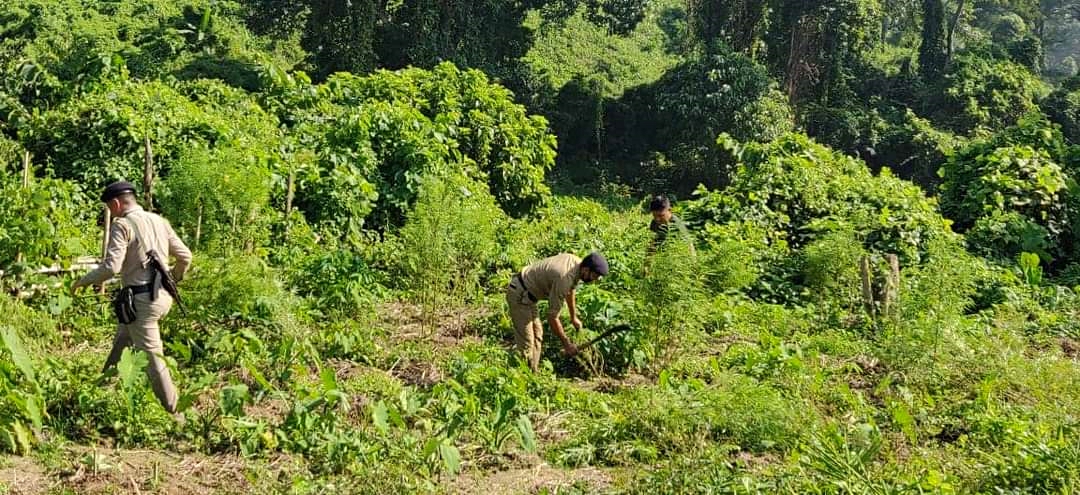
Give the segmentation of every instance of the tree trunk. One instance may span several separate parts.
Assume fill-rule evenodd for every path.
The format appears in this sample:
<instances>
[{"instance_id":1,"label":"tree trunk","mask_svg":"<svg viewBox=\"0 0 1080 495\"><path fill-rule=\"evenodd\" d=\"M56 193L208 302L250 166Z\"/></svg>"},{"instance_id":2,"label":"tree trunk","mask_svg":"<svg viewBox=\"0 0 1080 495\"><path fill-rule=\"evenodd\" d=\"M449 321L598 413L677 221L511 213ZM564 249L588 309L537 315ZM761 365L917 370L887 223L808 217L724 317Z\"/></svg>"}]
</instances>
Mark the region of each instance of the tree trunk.
<instances>
[{"instance_id":1,"label":"tree trunk","mask_svg":"<svg viewBox=\"0 0 1080 495\"><path fill-rule=\"evenodd\" d=\"M935 82L943 75L948 58L947 35L944 18L945 14L943 0L923 0L923 23L922 44L920 48L919 60L921 72L924 80L928 82Z\"/></svg>"},{"instance_id":2,"label":"tree trunk","mask_svg":"<svg viewBox=\"0 0 1080 495\"><path fill-rule=\"evenodd\" d=\"M23 188L28 188L30 184L31 172L31 155L29 151L25 151L22 158L23 172Z\"/></svg>"},{"instance_id":3,"label":"tree trunk","mask_svg":"<svg viewBox=\"0 0 1080 495\"><path fill-rule=\"evenodd\" d=\"M287 189L285 213L285 218L284 231L286 236L288 235L289 231L291 210L294 198L295 178L295 171L290 171L287 182Z\"/></svg>"},{"instance_id":4,"label":"tree trunk","mask_svg":"<svg viewBox=\"0 0 1080 495\"><path fill-rule=\"evenodd\" d=\"M872 274L870 268L870 258L865 256L860 259L860 270L861 284L864 307L868 314L873 318L875 306L872 285Z\"/></svg>"},{"instance_id":5,"label":"tree trunk","mask_svg":"<svg viewBox=\"0 0 1080 495\"><path fill-rule=\"evenodd\" d=\"M954 49L954 34L960 18L966 0L960 0L952 18L948 29L946 49L946 62L948 63L951 59Z\"/></svg>"}]
</instances>

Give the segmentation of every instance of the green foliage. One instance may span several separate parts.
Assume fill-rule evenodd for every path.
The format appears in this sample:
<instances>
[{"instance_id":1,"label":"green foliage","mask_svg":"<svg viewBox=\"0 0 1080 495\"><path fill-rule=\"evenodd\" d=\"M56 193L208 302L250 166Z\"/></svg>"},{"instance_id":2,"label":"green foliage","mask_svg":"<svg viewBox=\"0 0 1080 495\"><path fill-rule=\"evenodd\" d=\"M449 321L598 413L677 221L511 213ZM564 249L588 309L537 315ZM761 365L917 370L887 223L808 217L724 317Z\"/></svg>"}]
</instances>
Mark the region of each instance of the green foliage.
<instances>
[{"instance_id":1,"label":"green foliage","mask_svg":"<svg viewBox=\"0 0 1080 495\"><path fill-rule=\"evenodd\" d=\"M153 79L174 76L184 79L218 78L240 87L254 88L258 86L256 64L264 61L289 66L295 55L295 48L272 49L269 44L250 35L237 20L238 4L231 1L186 1L128 0L104 3L79 0L44 1L40 0L16 0L5 5L5 21L0 27L0 37L5 40L0 51L0 71L5 77L4 90L26 102L42 99L56 103L85 89L93 88L106 79L126 73L137 79Z\"/></svg>"},{"instance_id":2,"label":"green foliage","mask_svg":"<svg viewBox=\"0 0 1080 495\"><path fill-rule=\"evenodd\" d=\"M243 91L212 81L182 83L142 82L120 79L39 115L20 131L20 139L38 162L43 162L57 178L75 180L95 191L114 180L124 178L139 183L144 171L144 140L149 139L153 152L156 176L167 180L174 165L192 148L233 148L235 152L222 155L234 159L238 155L263 163L275 156L279 133L274 119ZM189 159L197 161L196 155L189 154Z\"/></svg>"},{"instance_id":3,"label":"green foliage","mask_svg":"<svg viewBox=\"0 0 1080 495\"><path fill-rule=\"evenodd\" d=\"M488 273L498 249L496 234L506 219L484 184L464 179L432 176L422 185L417 202L400 232L402 255L399 260L403 264L401 271L408 282L407 286L430 312L447 302L475 299L478 294L483 275Z\"/></svg>"},{"instance_id":4,"label":"green foliage","mask_svg":"<svg viewBox=\"0 0 1080 495\"><path fill-rule=\"evenodd\" d=\"M1077 276L1073 181L1080 153L1068 143L1069 82L1042 108L1063 124L1064 134L1036 115L1011 123L1043 93L1022 65L1038 57L1036 4L980 2L960 13L952 78L925 86L909 65L918 50L921 1L700 2L613 0L520 3L195 1L167 5L157 0L16 0L0 8L0 260L5 276L22 270L12 292L29 300L0 294L0 450L46 458L107 445L147 450L170 444L190 446L199 456L242 455L245 470L274 466L275 476L258 478L264 492L436 492L449 481L492 485L535 455L576 469L571 492L752 493L1070 492L1077 486L1074 413L1080 406L1076 353L1080 316ZM114 327L105 298L61 294L65 281L28 270L96 251L95 192L112 177L139 181L147 135L156 160L155 206L196 250L195 268L181 286L191 313L164 318L161 331L188 423L174 425L146 388L144 354L126 351L115 379L99 376L103 345ZM580 344L611 328L630 327L584 351L579 376L567 381L568 358L537 374L515 365L505 350L508 326L499 291L526 262L557 253L603 251L613 271L599 283L581 286L577 299L584 327L568 336ZM649 216L621 180L654 192L687 191L699 182L725 188L676 205L697 243L673 239L649 256ZM860 312L857 260L868 255L875 265L889 252L902 256L900 297L894 317L868 323ZM546 181L556 149L545 119L530 116L495 80L515 86L520 100L548 112L567 154L561 172L575 172L600 199L550 195ZM968 208L967 252L927 196L886 169L933 186L928 173L947 161L943 200ZM421 315L439 333L415 333L410 294L447 306ZM690 28L736 47L691 50L686 38ZM992 44L989 31L1008 11L1021 15L1021 24ZM412 64L435 68L355 75L331 71ZM794 116L835 151L789 132ZM25 148L33 152L34 173L24 189L18 163ZM305 55L320 85L287 68ZM238 22L241 10L269 38L253 37ZM619 466L608 486L591 480L602 466ZM489 77L436 60L492 70ZM542 41L523 62L535 29Z\"/></svg>"},{"instance_id":5,"label":"green foliage","mask_svg":"<svg viewBox=\"0 0 1080 495\"><path fill-rule=\"evenodd\" d=\"M671 360L671 349L679 347L675 344L696 329L702 317L702 303L705 278L690 241L679 236L670 236L649 259L646 264L646 273L642 280L638 321L648 330L647 341L652 343L649 355L661 359L662 364Z\"/></svg>"},{"instance_id":6,"label":"green foliage","mask_svg":"<svg viewBox=\"0 0 1080 495\"><path fill-rule=\"evenodd\" d=\"M679 8L680 2L667 1L651 2L645 18L628 36L610 36L604 28L588 21L583 10L561 22L545 22L540 12L533 12L526 21L537 31L535 44L522 59L531 73L525 84L536 85L544 84L560 92L555 108L550 108L545 114L550 116L554 124L560 120L556 115L581 111L563 103L569 103L562 94L571 82L593 79L602 80L597 98L618 97L627 89L654 82L679 61L679 57L664 48L672 39L660 24L663 16L672 9ZM562 144L575 136L557 131L568 127L554 125ZM567 151L564 143L560 148L561 154Z\"/></svg>"},{"instance_id":7,"label":"green foliage","mask_svg":"<svg viewBox=\"0 0 1080 495\"><path fill-rule=\"evenodd\" d=\"M709 288L715 291L738 291L752 286L763 273L769 254L769 245L764 231L752 223L731 222L723 224L707 223L700 235L705 248L701 254Z\"/></svg>"},{"instance_id":8,"label":"green foliage","mask_svg":"<svg viewBox=\"0 0 1080 495\"><path fill-rule=\"evenodd\" d=\"M809 424L814 418L797 416L795 403L784 398L774 390L747 377L721 372L711 384L695 378L682 379L664 374L657 386L628 391L617 396L614 406L590 419L574 422L580 432L558 447L554 454L560 463L573 466L590 464L625 465L641 462L651 462L680 453L696 453L719 443L731 444L751 452L761 452L794 444L801 435L795 424Z\"/></svg>"},{"instance_id":9,"label":"green foliage","mask_svg":"<svg viewBox=\"0 0 1080 495\"><path fill-rule=\"evenodd\" d=\"M67 263L93 245L90 212L90 201L81 192L78 186L71 182L53 179L32 179L27 187L23 187L20 174L6 174L0 171L0 193L5 199L0 204L0 261L0 266L9 276L13 271L16 275L24 268L36 268L44 264Z\"/></svg>"},{"instance_id":10,"label":"green foliage","mask_svg":"<svg viewBox=\"0 0 1080 495\"><path fill-rule=\"evenodd\" d=\"M1037 253L1041 258L1049 261L1053 259L1050 253L1056 247L1054 241L1055 236L1042 225L1032 219L1014 211L995 210L979 217L965 235L969 248L974 252L989 259L1008 260L1023 252Z\"/></svg>"},{"instance_id":11,"label":"green foliage","mask_svg":"<svg viewBox=\"0 0 1080 495\"><path fill-rule=\"evenodd\" d=\"M687 206L687 216L695 222L723 224L734 221L749 221L763 229L770 244L782 242L798 250L826 232L849 228L867 249L876 252L900 254L905 263L918 263L930 239L949 236L948 223L935 212L934 203L926 198L919 189L885 172L874 177L861 161L834 152L801 135L789 134L770 144L751 143L742 145L721 139L739 161L739 166L730 186L720 192L699 191L699 198Z\"/></svg>"},{"instance_id":12,"label":"green foliage","mask_svg":"<svg viewBox=\"0 0 1080 495\"><path fill-rule=\"evenodd\" d=\"M258 156L247 155L239 150L229 148L210 150L196 147L182 152L164 185L166 193L160 199L161 204L181 236L191 241L196 248L201 247L195 241L198 232L200 243L205 241L215 244L225 250L266 245L270 188L270 170L266 163L260 163Z\"/></svg>"},{"instance_id":13,"label":"green foliage","mask_svg":"<svg viewBox=\"0 0 1080 495\"><path fill-rule=\"evenodd\" d=\"M860 288L859 260L866 254L853 232L841 230L827 233L804 247L800 252L803 284L808 288L815 299L822 304L838 304L853 309L859 305L861 293Z\"/></svg>"},{"instance_id":14,"label":"green foliage","mask_svg":"<svg viewBox=\"0 0 1080 495\"><path fill-rule=\"evenodd\" d=\"M937 173L941 165L952 152L964 144L963 139L950 132L935 128L929 120L919 117L910 109L905 109L903 115L893 121L882 131L878 142L873 143L874 155L867 158L868 162L880 167L887 166L900 177L915 182L929 191L935 190L940 178Z\"/></svg>"},{"instance_id":15,"label":"green foliage","mask_svg":"<svg viewBox=\"0 0 1080 495\"><path fill-rule=\"evenodd\" d=\"M355 313L369 304L372 300L385 293L386 275L371 265L362 253L342 249L324 253L314 254L302 261L290 276L294 288L300 295L311 299L317 308L348 313Z\"/></svg>"},{"instance_id":16,"label":"green foliage","mask_svg":"<svg viewBox=\"0 0 1080 495\"><path fill-rule=\"evenodd\" d=\"M875 1L855 0L784 0L772 5L768 21L766 62L774 74L783 74L783 86L788 97L796 104L815 100L821 103L838 103L852 98L851 89L860 76L858 69L865 63L865 58L879 42L881 25L881 4Z\"/></svg>"},{"instance_id":17,"label":"green foliage","mask_svg":"<svg viewBox=\"0 0 1080 495\"><path fill-rule=\"evenodd\" d=\"M1043 104L1042 107L1050 120L1061 126L1061 131L1071 144L1080 144L1080 81L1068 82L1051 94Z\"/></svg>"},{"instance_id":18,"label":"green foliage","mask_svg":"<svg viewBox=\"0 0 1080 495\"><path fill-rule=\"evenodd\" d=\"M399 225L419 190L422 176L436 170L449 170L486 183L502 209L519 216L544 204L550 191L543 182L544 173L554 165L554 138L547 133L544 118L526 115L524 108L512 102L508 90L490 83L485 75L477 71L462 71L447 62L430 71L411 69L393 73L381 71L365 78L339 73L317 88L296 84L286 89L277 105L285 105L283 120L290 123L302 143L312 143L319 164L299 180L298 206L317 221L330 221L339 227L355 228L371 210L375 212L374 226Z\"/></svg>"},{"instance_id":19,"label":"green foliage","mask_svg":"<svg viewBox=\"0 0 1080 495\"><path fill-rule=\"evenodd\" d=\"M605 128L608 135L607 148L624 151L613 171L620 176L632 178L651 189L688 193L698 184L719 188L729 179L731 165L715 147L716 135L727 132L742 140L770 140L793 128L793 114L788 106L787 99L770 80L764 67L755 63L747 56L733 52L721 45L673 68L653 84L628 91L615 109L610 110Z\"/></svg>"},{"instance_id":20,"label":"green foliage","mask_svg":"<svg viewBox=\"0 0 1080 495\"><path fill-rule=\"evenodd\" d=\"M1072 256L1073 220L1075 153L1066 143L1061 133L1041 118L1028 117L1018 124L986 138L973 141L956 151L942 167L941 203L943 212L956 221L959 229L971 229L969 244L981 253L1011 259L1024 251L1038 252L1046 260Z\"/></svg>"},{"instance_id":21,"label":"green foliage","mask_svg":"<svg viewBox=\"0 0 1080 495\"><path fill-rule=\"evenodd\" d=\"M1015 211L1043 225L1053 234L1060 234L1066 227L1069 221L1063 197L1067 192L1069 178L1058 164L1054 162L1046 151L1036 150L1029 146L1001 147L987 154L976 157L974 162L951 160L943 170L945 180L942 186L942 209L962 227L973 224L975 219L992 211Z\"/></svg>"},{"instance_id":22,"label":"green foliage","mask_svg":"<svg viewBox=\"0 0 1080 495\"><path fill-rule=\"evenodd\" d=\"M45 414L45 406L44 399L37 381L33 362L23 346L18 333L14 328L2 326L0 332L4 346L0 348L0 388L0 396L3 400L0 410L0 450L17 453L28 454L39 440Z\"/></svg>"},{"instance_id":23,"label":"green foliage","mask_svg":"<svg viewBox=\"0 0 1080 495\"><path fill-rule=\"evenodd\" d=\"M934 119L959 132L968 132L978 129L988 129L1016 123L1022 116L1038 109L1037 102L1049 93L1047 86L1024 67L1012 62L995 60L974 55L961 55L954 58L949 72L944 76L937 91L942 95L940 101L934 100Z\"/></svg>"},{"instance_id":24,"label":"green foliage","mask_svg":"<svg viewBox=\"0 0 1080 495\"><path fill-rule=\"evenodd\" d=\"M281 331L295 330L295 315L297 302L273 274L277 273L261 259L250 255L240 255L227 258L206 258L198 261L197 269L183 284L183 295L191 317L197 321L235 327L251 324L265 326ZM196 332L189 336L199 340L206 339L207 335Z\"/></svg>"}]
</instances>

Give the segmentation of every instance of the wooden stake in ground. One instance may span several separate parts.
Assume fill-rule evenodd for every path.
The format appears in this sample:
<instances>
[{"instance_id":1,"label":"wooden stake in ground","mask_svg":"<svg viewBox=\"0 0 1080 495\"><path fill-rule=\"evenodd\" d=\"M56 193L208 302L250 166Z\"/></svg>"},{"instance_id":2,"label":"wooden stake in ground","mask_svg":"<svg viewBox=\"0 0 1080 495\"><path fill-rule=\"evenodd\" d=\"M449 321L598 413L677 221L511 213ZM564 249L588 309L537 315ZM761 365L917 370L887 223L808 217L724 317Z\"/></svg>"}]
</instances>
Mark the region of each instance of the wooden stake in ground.
<instances>
[{"instance_id":1,"label":"wooden stake in ground","mask_svg":"<svg viewBox=\"0 0 1080 495\"><path fill-rule=\"evenodd\" d=\"M884 313L890 317L896 317L897 305L899 298L900 282L899 263L898 256L894 254L888 254L886 257L889 264L889 272L884 293Z\"/></svg>"},{"instance_id":2,"label":"wooden stake in ground","mask_svg":"<svg viewBox=\"0 0 1080 495\"><path fill-rule=\"evenodd\" d=\"M152 194L153 178L153 157L151 144L149 135L144 136L144 166L143 187L145 195L146 211L153 211Z\"/></svg>"},{"instance_id":3,"label":"wooden stake in ground","mask_svg":"<svg viewBox=\"0 0 1080 495\"><path fill-rule=\"evenodd\" d=\"M875 312L875 306L872 285L872 274L870 268L870 261L869 257L865 256L860 259L860 271L862 291L865 309L872 318Z\"/></svg>"},{"instance_id":4,"label":"wooden stake in ground","mask_svg":"<svg viewBox=\"0 0 1080 495\"><path fill-rule=\"evenodd\" d=\"M284 231L287 237L289 230L289 224L290 226L289 218L291 213L292 205L294 198L294 191L295 171L290 171L287 182L287 191L285 213L285 220Z\"/></svg>"},{"instance_id":5,"label":"wooden stake in ground","mask_svg":"<svg viewBox=\"0 0 1080 495\"><path fill-rule=\"evenodd\" d=\"M199 205L197 221L195 236L195 244L197 247L200 243L201 233L201 227L203 216L203 203L200 201Z\"/></svg>"},{"instance_id":6,"label":"wooden stake in ground","mask_svg":"<svg viewBox=\"0 0 1080 495\"><path fill-rule=\"evenodd\" d=\"M22 184L24 188L28 188L30 184L31 172L31 155L29 151L25 151L22 158L23 172L23 180Z\"/></svg>"},{"instance_id":7,"label":"wooden stake in ground","mask_svg":"<svg viewBox=\"0 0 1080 495\"><path fill-rule=\"evenodd\" d=\"M23 169L22 186L24 189L29 188L30 184L31 170L31 154L27 151L23 153L22 162ZM23 259L23 255L20 251L16 253L16 263L21 263Z\"/></svg>"}]
</instances>

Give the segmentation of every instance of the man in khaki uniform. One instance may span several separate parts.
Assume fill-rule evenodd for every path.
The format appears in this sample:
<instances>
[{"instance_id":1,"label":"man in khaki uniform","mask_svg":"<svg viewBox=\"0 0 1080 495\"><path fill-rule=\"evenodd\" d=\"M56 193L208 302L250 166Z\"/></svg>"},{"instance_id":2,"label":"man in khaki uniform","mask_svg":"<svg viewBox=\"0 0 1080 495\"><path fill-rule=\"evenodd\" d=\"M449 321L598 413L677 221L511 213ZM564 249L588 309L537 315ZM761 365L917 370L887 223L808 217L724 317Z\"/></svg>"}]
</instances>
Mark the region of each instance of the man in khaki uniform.
<instances>
[{"instance_id":1,"label":"man in khaki uniform","mask_svg":"<svg viewBox=\"0 0 1080 495\"><path fill-rule=\"evenodd\" d=\"M121 275L123 286L132 288L136 319L128 324L119 324L114 339L112 349L105 363L104 372L117 364L124 348L131 346L146 353L149 361L147 371L154 394L168 412L175 413L177 404L177 392L165 363L158 321L168 313L173 303L172 297L162 288L161 277L154 277L154 271L145 254L152 249L161 255L164 263L170 255L177 260L171 271L173 278L179 282L191 264L192 254L164 218L142 209L135 200L134 187L125 180L108 185L100 198L107 206L114 219L110 230L107 250L101 264L72 285L73 293L82 287L102 284L117 274Z\"/></svg>"},{"instance_id":2,"label":"man in khaki uniform","mask_svg":"<svg viewBox=\"0 0 1080 495\"><path fill-rule=\"evenodd\" d=\"M549 303L548 312L549 325L562 342L565 353L570 356L577 354L577 348L566 335L559 319L564 299L566 301L573 326L579 330L582 324L577 315L574 293L578 282L592 283L608 273L608 264L600 253L591 253L582 260L573 254L563 253L542 260L530 265L512 277L506 291L506 296L515 332L515 350L524 356L533 371L538 371L543 337L543 329L537 306L540 297L546 297Z\"/></svg>"}]
</instances>

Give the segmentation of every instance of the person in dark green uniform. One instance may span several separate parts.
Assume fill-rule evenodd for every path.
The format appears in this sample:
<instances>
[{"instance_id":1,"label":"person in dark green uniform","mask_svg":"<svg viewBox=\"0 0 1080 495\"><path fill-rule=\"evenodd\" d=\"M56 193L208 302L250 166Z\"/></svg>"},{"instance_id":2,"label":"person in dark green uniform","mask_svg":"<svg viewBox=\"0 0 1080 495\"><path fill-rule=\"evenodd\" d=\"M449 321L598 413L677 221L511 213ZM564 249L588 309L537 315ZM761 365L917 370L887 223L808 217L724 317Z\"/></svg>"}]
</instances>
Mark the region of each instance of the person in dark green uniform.
<instances>
[{"instance_id":1,"label":"person in dark green uniform","mask_svg":"<svg viewBox=\"0 0 1080 495\"><path fill-rule=\"evenodd\" d=\"M682 219L673 213L670 200L666 196L659 195L654 197L650 202L649 208L653 218L649 227L654 234L654 238L649 248L649 254L653 254L667 239L673 227L681 239L688 241L691 254L694 253L693 243L689 231Z\"/></svg>"}]
</instances>

